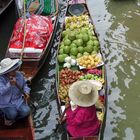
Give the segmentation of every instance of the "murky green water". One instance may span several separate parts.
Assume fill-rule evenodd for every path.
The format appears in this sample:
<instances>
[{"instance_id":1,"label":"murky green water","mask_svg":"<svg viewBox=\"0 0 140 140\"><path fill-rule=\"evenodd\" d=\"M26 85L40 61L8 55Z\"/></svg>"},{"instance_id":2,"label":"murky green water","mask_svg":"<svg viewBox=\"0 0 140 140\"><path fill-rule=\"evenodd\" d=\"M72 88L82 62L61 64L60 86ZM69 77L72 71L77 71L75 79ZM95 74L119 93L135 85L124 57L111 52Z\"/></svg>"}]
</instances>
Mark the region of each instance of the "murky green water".
<instances>
[{"instance_id":1,"label":"murky green water","mask_svg":"<svg viewBox=\"0 0 140 140\"><path fill-rule=\"evenodd\" d=\"M104 136L104 140L139 140L140 138L139 130L140 126L140 113L139 109L140 103L140 80L139 76L140 70L140 39L139 35L140 31L140 2L133 0L107 0L109 1L101 0L87 0L90 7L91 14L93 18L99 37L104 54L107 71L109 93L108 98L108 103L107 118ZM36 78L33 83L32 90L32 97L35 101L39 103L39 109L34 113L34 117L36 137L37 140L62 140L62 135L64 140L65 140L64 136L65 134L60 131L57 133L52 132L55 128L57 123L56 119L58 116L58 112L55 93L56 92L55 85L56 83L55 78L55 74L56 52L60 33L63 20L63 15L65 12L65 7L62 1L61 9L62 13L60 15L58 29L54 44L46 61L38 76ZM0 57L2 59L4 55L6 45L15 19L12 13L13 12L9 12L10 16L0 18L0 42L1 46Z\"/></svg>"},{"instance_id":2,"label":"murky green water","mask_svg":"<svg viewBox=\"0 0 140 140\"><path fill-rule=\"evenodd\" d=\"M140 105L140 85L139 87L140 80L139 76L140 70L140 39L139 35L140 29L139 24L140 26L140 8L138 5L138 1L126 0L112 0L108 1L100 0L98 1L94 0L88 2L92 5L91 9L92 13L94 22L97 30L100 36L100 40L102 43L102 47L105 53L104 55L106 60L107 72L109 89L108 102L108 106L106 126L104 136L104 140L139 140L140 138L139 130L140 122L140 113L138 109Z\"/></svg>"}]
</instances>

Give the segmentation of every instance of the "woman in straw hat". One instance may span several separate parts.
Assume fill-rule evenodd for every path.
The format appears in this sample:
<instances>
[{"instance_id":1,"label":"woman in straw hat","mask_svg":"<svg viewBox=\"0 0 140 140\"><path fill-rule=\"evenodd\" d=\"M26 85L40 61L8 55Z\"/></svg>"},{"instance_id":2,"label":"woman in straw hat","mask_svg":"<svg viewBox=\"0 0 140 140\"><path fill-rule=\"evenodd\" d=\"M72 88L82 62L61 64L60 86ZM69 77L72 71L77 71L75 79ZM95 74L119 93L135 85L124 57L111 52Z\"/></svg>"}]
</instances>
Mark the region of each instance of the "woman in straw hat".
<instances>
[{"instance_id":1,"label":"woman in straw hat","mask_svg":"<svg viewBox=\"0 0 140 140\"><path fill-rule=\"evenodd\" d=\"M17 120L25 117L30 114L30 109L28 105L25 102L23 98L23 95L20 90L19 87L26 93L27 97L29 97L30 88L28 87L24 78L24 77L21 72L17 71L22 62L21 61L20 59L16 59L4 58L0 63L0 110L4 115L5 121L5 125L11 125Z\"/></svg>"},{"instance_id":2,"label":"woman in straw hat","mask_svg":"<svg viewBox=\"0 0 140 140\"><path fill-rule=\"evenodd\" d=\"M99 131L100 125L98 118L97 119L95 104L98 99L98 92L95 86L88 81L77 81L70 86L69 93L69 97L70 99L73 103L70 108L69 106L66 111L66 122L67 130L71 136L75 137L88 136L92 136L97 135Z\"/></svg>"}]
</instances>

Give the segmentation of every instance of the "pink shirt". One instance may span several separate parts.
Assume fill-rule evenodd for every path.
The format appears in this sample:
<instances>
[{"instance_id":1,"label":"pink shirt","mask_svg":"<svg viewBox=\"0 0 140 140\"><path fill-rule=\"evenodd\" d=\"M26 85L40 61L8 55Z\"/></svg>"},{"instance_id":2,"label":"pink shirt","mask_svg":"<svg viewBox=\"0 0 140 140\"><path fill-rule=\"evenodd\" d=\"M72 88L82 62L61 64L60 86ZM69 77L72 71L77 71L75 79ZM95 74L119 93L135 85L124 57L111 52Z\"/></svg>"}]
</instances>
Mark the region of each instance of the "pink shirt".
<instances>
[{"instance_id":1,"label":"pink shirt","mask_svg":"<svg viewBox=\"0 0 140 140\"><path fill-rule=\"evenodd\" d=\"M80 107L78 106L73 112L70 107L66 111L66 116L67 130L70 134L70 135L74 137L89 136L93 136L98 134L100 126L100 124L96 114L96 109L94 104L93 106L89 107Z\"/></svg>"}]
</instances>

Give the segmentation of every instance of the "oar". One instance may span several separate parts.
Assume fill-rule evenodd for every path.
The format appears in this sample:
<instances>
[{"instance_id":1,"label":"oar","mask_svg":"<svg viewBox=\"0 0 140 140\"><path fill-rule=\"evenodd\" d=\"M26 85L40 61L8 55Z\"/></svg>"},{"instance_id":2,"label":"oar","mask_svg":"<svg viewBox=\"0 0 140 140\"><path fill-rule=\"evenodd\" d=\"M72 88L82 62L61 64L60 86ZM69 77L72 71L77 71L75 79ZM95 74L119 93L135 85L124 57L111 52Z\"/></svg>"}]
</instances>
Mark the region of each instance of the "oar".
<instances>
[{"instance_id":1,"label":"oar","mask_svg":"<svg viewBox=\"0 0 140 140\"><path fill-rule=\"evenodd\" d=\"M61 124L62 126L62 121L66 112L67 107L66 109L65 107L65 110L63 112L58 124L57 125L55 131L54 129L55 134L60 126Z\"/></svg>"},{"instance_id":2,"label":"oar","mask_svg":"<svg viewBox=\"0 0 140 140\"><path fill-rule=\"evenodd\" d=\"M24 29L23 42L21 53L20 58L21 61L23 56L25 44L26 34L26 13L25 4L25 0L24 1L24 20L23 18L24 24L23 22L24 26Z\"/></svg>"}]
</instances>

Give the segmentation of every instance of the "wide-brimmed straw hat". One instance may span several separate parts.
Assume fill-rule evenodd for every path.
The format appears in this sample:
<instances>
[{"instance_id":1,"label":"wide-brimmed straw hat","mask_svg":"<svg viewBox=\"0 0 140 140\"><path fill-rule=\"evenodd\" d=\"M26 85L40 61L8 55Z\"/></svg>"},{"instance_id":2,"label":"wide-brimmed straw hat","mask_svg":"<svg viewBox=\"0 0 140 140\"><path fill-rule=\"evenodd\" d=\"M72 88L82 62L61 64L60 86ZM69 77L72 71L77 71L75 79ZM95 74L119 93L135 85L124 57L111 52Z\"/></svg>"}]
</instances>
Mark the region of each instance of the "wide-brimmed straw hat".
<instances>
[{"instance_id":1,"label":"wide-brimmed straw hat","mask_svg":"<svg viewBox=\"0 0 140 140\"><path fill-rule=\"evenodd\" d=\"M8 73L14 70L19 67L22 63L23 62L19 59L14 59L7 58L3 59L0 63L0 75Z\"/></svg>"},{"instance_id":2,"label":"wide-brimmed straw hat","mask_svg":"<svg viewBox=\"0 0 140 140\"><path fill-rule=\"evenodd\" d=\"M69 96L70 98L73 102L75 104L82 107L88 107L94 105L98 99L98 92L96 86L89 81L87 80L85 81L78 81L74 83L70 86L69 92Z\"/></svg>"}]
</instances>

